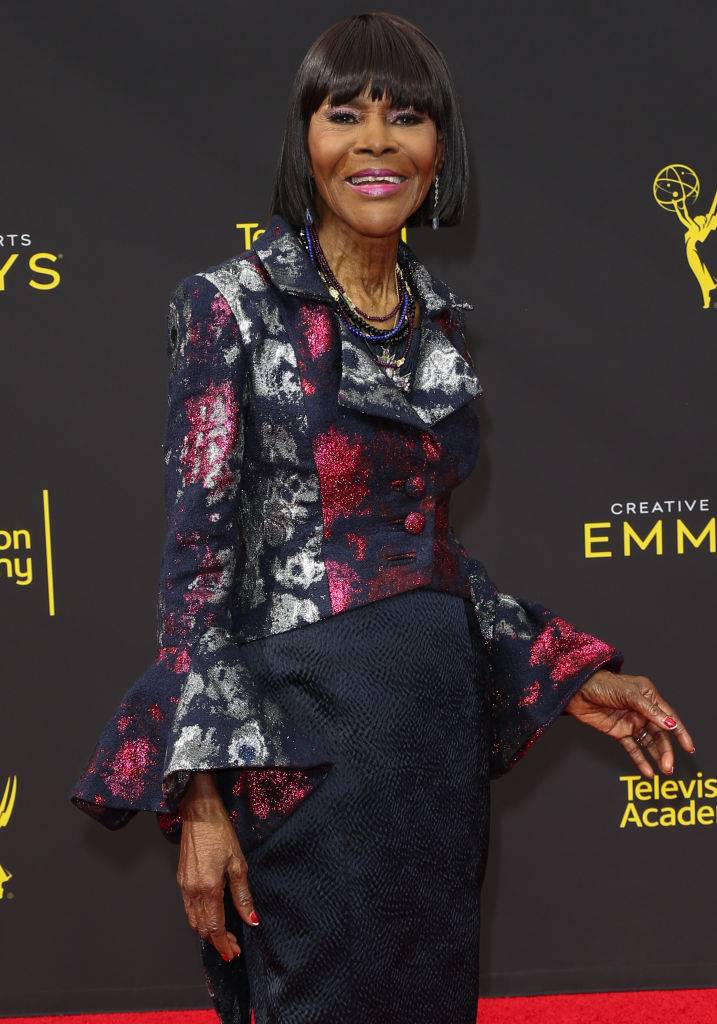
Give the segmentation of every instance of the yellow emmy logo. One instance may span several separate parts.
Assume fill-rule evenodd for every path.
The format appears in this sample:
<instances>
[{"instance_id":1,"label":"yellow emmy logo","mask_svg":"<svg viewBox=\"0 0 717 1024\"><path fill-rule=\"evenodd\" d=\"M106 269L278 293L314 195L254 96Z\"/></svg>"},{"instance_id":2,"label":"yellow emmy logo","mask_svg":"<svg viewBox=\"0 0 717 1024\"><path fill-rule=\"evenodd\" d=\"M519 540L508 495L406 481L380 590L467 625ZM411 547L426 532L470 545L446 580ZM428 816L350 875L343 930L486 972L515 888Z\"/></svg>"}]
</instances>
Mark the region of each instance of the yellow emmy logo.
<instances>
[{"instance_id":1,"label":"yellow emmy logo","mask_svg":"<svg viewBox=\"0 0 717 1024\"><path fill-rule=\"evenodd\" d=\"M13 775L12 777L8 777L3 795L0 801L0 827L5 827L9 822L14 806L17 789L17 776Z\"/></svg>"},{"instance_id":2,"label":"yellow emmy logo","mask_svg":"<svg viewBox=\"0 0 717 1024\"><path fill-rule=\"evenodd\" d=\"M717 229L717 190L707 214L689 214L688 205L694 203L700 193L700 182L697 173L687 165L673 164L660 169L653 182L653 196L660 207L676 215L685 229L684 238L687 261L698 282L702 296L704 309L710 308L710 295L717 287L717 281L711 273L699 254L697 246L706 240L711 233Z\"/></svg>"},{"instance_id":3,"label":"yellow emmy logo","mask_svg":"<svg viewBox=\"0 0 717 1024\"><path fill-rule=\"evenodd\" d=\"M4 827L8 824L14 807L17 790L17 776L13 775L12 777L8 777L0 804L0 827ZM13 875L4 868L0 863L0 899L4 898L4 885Z\"/></svg>"}]
</instances>

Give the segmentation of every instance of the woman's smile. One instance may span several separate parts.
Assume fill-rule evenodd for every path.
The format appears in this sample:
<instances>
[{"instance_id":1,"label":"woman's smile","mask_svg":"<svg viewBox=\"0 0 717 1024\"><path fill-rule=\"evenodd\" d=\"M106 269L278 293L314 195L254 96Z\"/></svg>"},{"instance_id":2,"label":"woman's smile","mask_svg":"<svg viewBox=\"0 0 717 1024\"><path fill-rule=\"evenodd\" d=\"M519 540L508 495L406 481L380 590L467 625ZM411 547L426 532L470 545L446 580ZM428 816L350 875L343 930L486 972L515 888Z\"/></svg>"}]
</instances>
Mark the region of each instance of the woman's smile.
<instances>
[{"instance_id":1,"label":"woman's smile","mask_svg":"<svg viewBox=\"0 0 717 1024\"><path fill-rule=\"evenodd\" d=\"M403 175L389 168L366 168L344 178L345 182L352 190L366 196L379 198L392 195L400 190L407 178Z\"/></svg>"}]
</instances>

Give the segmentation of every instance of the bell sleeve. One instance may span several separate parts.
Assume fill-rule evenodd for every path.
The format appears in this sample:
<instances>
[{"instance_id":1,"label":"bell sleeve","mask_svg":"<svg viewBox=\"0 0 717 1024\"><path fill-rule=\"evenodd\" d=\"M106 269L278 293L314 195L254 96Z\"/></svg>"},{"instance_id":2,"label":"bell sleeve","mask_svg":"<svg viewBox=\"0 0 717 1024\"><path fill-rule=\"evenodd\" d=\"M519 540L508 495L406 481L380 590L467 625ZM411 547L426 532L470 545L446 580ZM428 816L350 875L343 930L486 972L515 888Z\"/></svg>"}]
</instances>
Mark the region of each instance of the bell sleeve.
<instances>
[{"instance_id":1,"label":"bell sleeve","mask_svg":"<svg viewBox=\"0 0 717 1024\"><path fill-rule=\"evenodd\" d=\"M195 771L268 766L310 766L315 760L308 744L288 730L281 707L256 685L244 649L234 634L233 597L242 545L238 502L245 437L245 391L248 377L244 344L235 314L221 291L203 274L183 279L170 299L167 330L167 352L169 359L168 406L163 450L166 528L156 609L156 651L153 662L134 682L103 729L94 750L68 796L72 803L112 830L122 827L140 810L155 812L165 833L176 828L181 818L179 804Z\"/></svg>"},{"instance_id":2,"label":"bell sleeve","mask_svg":"<svg viewBox=\"0 0 717 1024\"><path fill-rule=\"evenodd\" d=\"M487 665L486 676L489 692L491 746L488 773L492 779L504 774L520 760L532 745L564 710L574 693L600 668L620 672L624 659L622 652L607 642L577 628L565 619L541 604L498 591L481 561L467 556L473 610L484 646Z\"/></svg>"}]
</instances>

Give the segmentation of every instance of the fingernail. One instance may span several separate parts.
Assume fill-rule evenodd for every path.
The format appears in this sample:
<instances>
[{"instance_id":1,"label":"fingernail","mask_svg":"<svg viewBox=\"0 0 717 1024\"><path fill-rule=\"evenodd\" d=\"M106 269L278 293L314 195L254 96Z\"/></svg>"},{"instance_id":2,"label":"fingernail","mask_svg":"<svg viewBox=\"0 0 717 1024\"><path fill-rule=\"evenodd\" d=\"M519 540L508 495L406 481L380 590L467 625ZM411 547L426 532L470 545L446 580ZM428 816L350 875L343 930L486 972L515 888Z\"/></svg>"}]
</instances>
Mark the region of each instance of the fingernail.
<instances>
[{"instance_id":1,"label":"fingernail","mask_svg":"<svg viewBox=\"0 0 717 1024\"><path fill-rule=\"evenodd\" d=\"M673 773L673 767L669 767L671 768L664 769L666 773L671 774Z\"/></svg>"},{"instance_id":2,"label":"fingernail","mask_svg":"<svg viewBox=\"0 0 717 1024\"><path fill-rule=\"evenodd\" d=\"M695 753L695 747L693 746L690 750L691 753Z\"/></svg>"},{"instance_id":3,"label":"fingernail","mask_svg":"<svg viewBox=\"0 0 717 1024\"><path fill-rule=\"evenodd\" d=\"M259 919L255 911L252 911L249 916L250 921L254 925L258 925L259 923Z\"/></svg>"},{"instance_id":4,"label":"fingernail","mask_svg":"<svg viewBox=\"0 0 717 1024\"><path fill-rule=\"evenodd\" d=\"M664 724L669 728L673 728L678 723L671 717L669 716L664 719Z\"/></svg>"}]
</instances>

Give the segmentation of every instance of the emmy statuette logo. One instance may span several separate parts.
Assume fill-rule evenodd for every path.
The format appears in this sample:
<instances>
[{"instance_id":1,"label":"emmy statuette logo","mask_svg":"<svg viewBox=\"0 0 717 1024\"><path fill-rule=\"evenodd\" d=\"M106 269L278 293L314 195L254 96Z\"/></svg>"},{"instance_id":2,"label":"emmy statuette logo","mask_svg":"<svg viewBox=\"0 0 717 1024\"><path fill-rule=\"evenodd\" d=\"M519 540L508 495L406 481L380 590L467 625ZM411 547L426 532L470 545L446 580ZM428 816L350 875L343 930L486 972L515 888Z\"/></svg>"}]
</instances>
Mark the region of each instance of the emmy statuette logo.
<instances>
[{"instance_id":1,"label":"emmy statuette logo","mask_svg":"<svg viewBox=\"0 0 717 1024\"><path fill-rule=\"evenodd\" d=\"M702 309L709 309L711 305L711 295L717 288L717 281L700 255L698 248L717 228L717 190L707 212L694 214L688 209L700 196L700 182L697 173L687 165L673 164L662 168L655 177L653 184L653 197L660 207L676 216L685 229L684 235L685 253L688 264L698 282L702 298Z\"/></svg>"},{"instance_id":2,"label":"emmy statuette logo","mask_svg":"<svg viewBox=\"0 0 717 1024\"><path fill-rule=\"evenodd\" d=\"M5 786L3 794L0 800L0 828L6 827L10 820L14 807L17 790L17 775L8 776ZM8 880L14 876L0 862L0 901L5 897L4 887Z\"/></svg>"}]
</instances>

